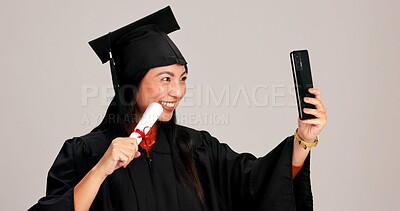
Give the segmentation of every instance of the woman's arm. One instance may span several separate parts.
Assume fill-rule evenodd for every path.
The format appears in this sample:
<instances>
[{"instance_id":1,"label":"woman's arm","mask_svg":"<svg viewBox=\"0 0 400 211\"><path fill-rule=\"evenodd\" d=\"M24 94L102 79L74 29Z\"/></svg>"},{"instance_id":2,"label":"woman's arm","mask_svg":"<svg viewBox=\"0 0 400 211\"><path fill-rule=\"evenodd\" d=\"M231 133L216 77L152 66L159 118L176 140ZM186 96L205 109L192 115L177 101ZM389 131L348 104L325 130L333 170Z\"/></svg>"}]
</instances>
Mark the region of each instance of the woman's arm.
<instances>
[{"instance_id":1,"label":"woman's arm","mask_svg":"<svg viewBox=\"0 0 400 211\"><path fill-rule=\"evenodd\" d=\"M108 175L112 174L115 170L121 167L125 167L135 158L140 156L136 139L130 138L115 138L112 142L106 152L100 160L85 176L74 188L74 209L77 211L85 211L89 209L101 185Z\"/></svg>"},{"instance_id":2,"label":"woman's arm","mask_svg":"<svg viewBox=\"0 0 400 211\"><path fill-rule=\"evenodd\" d=\"M311 143L314 142L319 134L325 126L327 121L327 111L321 100L321 96L320 91L314 88L310 88L308 91L316 96L313 98L305 97L305 102L310 104L315 105L316 109L304 108L305 113L314 115L316 118L305 120L298 120L298 134L303 141ZM294 166L302 166L310 151L310 148L308 147L305 149L300 145L296 139L294 139L293 155L292 164Z\"/></svg>"},{"instance_id":3,"label":"woman's arm","mask_svg":"<svg viewBox=\"0 0 400 211\"><path fill-rule=\"evenodd\" d=\"M85 176L74 188L74 209L78 211L81 210L89 210L90 207L102 183L105 179L108 176L98 171L99 170L95 167L89 171Z\"/></svg>"}]
</instances>

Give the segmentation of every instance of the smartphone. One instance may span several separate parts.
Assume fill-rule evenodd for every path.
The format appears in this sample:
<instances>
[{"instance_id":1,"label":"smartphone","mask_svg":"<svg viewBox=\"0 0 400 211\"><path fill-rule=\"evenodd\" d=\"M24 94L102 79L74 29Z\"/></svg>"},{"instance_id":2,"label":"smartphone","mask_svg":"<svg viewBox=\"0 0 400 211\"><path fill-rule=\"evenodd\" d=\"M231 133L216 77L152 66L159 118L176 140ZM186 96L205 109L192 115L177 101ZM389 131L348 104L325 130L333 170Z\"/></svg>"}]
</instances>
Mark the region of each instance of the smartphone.
<instances>
[{"instance_id":1,"label":"smartphone","mask_svg":"<svg viewBox=\"0 0 400 211\"><path fill-rule=\"evenodd\" d=\"M315 108L315 106L304 102L304 97L315 97L314 95L309 93L308 90L309 88L313 88L313 84L311 72L311 68L308 51L306 50L298 50L290 52L292 70L294 82L299 118L302 120L315 118L314 115L307 114L303 112L303 108Z\"/></svg>"}]
</instances>

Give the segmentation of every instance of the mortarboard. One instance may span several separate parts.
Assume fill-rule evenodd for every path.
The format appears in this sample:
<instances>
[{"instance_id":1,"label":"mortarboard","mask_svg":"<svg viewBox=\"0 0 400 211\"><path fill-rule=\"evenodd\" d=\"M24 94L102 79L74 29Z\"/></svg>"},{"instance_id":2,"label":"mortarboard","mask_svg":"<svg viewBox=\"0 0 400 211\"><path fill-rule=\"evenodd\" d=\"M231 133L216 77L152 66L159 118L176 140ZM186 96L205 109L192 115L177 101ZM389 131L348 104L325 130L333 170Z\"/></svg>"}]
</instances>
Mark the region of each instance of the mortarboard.
<instances>
[{"instance_id":1,"label":"mortarboard","mask_svg":"<svg viewBox=\"0 0 400 211\"><path fill-rule=\"evenodd\" d=\"M89 42L89 44L96 53L102 62L102 63L106 63L110 59L109 52L110 48L116 44L120 38L121 38L138 28L147 25L157 25L159 29L167 34L180 29L178 24L170 7L170 5L158 11L143 18L123 27L100 37Z\"/></svg>"},{"instance_id":2,"label":"mortarboard","mask_svg":"<svg viewBox=\"0 0 400 211\"><path fill-rule=\"evenodd\" d=\"M149 69L156 67L174 64L181 64L186 66L187 63L177 47L168 36L167 34L180 29L178 24L170 7L167 7L145 17L121 28L102 36L89 42L89 44L103 63L109 61L111 70L114 89L119 107L120 113L125 113L125 109L120 105L122 101L120 90L121 85L132 85L137 86Z\"/></svg>"}]
</instances>

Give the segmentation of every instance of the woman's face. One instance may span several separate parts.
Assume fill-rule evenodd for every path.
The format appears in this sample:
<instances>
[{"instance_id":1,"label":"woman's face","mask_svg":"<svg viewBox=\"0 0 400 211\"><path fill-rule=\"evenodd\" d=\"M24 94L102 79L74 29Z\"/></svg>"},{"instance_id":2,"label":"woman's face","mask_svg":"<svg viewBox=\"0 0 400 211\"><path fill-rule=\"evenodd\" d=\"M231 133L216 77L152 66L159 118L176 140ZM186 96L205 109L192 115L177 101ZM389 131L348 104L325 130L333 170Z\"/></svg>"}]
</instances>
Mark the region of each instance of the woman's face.
<instances>
[{"instance_id":1,"label":"woman's face","mask_svg":"<svg viewBox=\"0 0 400 211\"><path fill-rule=\"evenodd\" d=\"M164 110L158 120L161 121L168 121L172 118L174 109L176 108L186 92L186 81L187 75L185 67L181 65L177 64L172 65L153 68L149 70L141 81L137 95L137 103L140 117L144 112L149 104L153 102L157 102L161 104Z\"/></svg>"}]
</instances>

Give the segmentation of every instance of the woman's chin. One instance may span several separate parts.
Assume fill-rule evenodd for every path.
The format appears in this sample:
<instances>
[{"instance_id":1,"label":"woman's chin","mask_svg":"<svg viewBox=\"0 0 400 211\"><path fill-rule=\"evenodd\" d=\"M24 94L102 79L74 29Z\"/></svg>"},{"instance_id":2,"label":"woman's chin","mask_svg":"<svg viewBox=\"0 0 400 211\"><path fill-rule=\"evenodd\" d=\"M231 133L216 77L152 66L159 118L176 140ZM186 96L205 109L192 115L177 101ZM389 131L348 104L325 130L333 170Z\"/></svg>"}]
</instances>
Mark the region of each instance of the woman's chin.
<instances>
[{"instance_id":1,"label":"woman's chin","mask_svg":"<svg viewBox=\"0 0 400 211\"><path fill-rule=\"evenodd\" d=\"M172 114L168 114L162 113L160 117L159 116L158 121L165 122L167 122L171 120L173 115Z\"/></svg>"}]
</instances>

